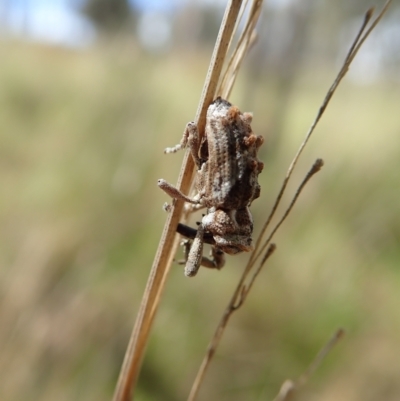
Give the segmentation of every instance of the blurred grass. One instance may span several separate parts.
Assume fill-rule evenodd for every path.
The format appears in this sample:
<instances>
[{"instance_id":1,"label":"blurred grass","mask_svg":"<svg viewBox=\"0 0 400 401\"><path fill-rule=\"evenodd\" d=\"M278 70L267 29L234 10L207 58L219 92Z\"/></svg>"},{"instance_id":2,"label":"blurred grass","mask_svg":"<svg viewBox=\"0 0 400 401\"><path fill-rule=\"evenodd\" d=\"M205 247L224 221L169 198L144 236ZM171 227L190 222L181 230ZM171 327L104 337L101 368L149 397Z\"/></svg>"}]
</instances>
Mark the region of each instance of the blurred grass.
<instances>
[{"instance_id":1,"label":"blurred grass","mask_svg":"<svg viewBox=\"0 0 400 401\"><path fill-rule=\"evenodd\" d=\"M0 177L3 189L0 201L1 323L0 396L1 400L110 400L165 217L160 205L168 199L156 186L157 177L175 182L182 155L164 157L161 150L178 142L186 122L193 118L208 63L208 53L172 54L161 59L144 55L130 42L119 42L80 52L18 42L2 42L0 73ZM398 83L388 82L361 87L346 79L336 94L299 165L290 190L294 189L316 157L322 157L327 165L307 187L286 224L276 238L278 249L244 306L232 320L201 392L202 399L271 399L286 378L299 376L326 340L341 325L349 332L345 340L330 356L304 392L308 399L395 400L400 392L398 373L400 323L399 300L400 274L398 164L400 149L400 121L398 117ZM212 333L237 280L244 257L230 258L223 272L203 270L195 280L186 280L180 267L172 270L145 361L137 395L139 400L169 400L184 399ZM243 110L254 110L254 131L266 137L262 158L266 166L261 177L263 196L252 205L257 231L268 212L292 157L309 126L335 74L329 71L300 75L286 105L284 126L279 142L274 143L274 78L266 76L258 85L250 106L241 101L250 75L244 69L232 100Z\"/></svg>"}]
</instances>

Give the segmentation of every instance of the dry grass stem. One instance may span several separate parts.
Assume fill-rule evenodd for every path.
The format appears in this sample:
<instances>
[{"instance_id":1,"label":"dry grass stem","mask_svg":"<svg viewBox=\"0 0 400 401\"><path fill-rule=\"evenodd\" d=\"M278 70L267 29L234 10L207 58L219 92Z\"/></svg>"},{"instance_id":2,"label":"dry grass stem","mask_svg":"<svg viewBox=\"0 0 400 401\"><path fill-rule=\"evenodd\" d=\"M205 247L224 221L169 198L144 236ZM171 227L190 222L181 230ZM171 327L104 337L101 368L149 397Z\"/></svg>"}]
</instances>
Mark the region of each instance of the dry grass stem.
<instances>
[{"instance_id":1,"label":"dry grass stem","mask_svg":"<svg viewBox=\"0 0 400 401\"><path fill-rule=\"evenodd\" d=\"M167 218L149 277L123 363L114 395L113 401L129 401L139 374L144 352L149 336L150 331L169 269L171 265L178 243L175 231L183 210L183 201L175 201L171 212ZM217 86L238 15L242 4L242 0L231 0L227 6L216 43L203 89L195 120L200 133L204 132L206 113L207 107L214 98ZM185 193L189 192L194 170L194 162L187 151L184 158L177 185L180 190Z\"/></svg>"},{"instance_id":2,"label":"dry grass stem","mask_svg":"<svg viewBox=\"0 0 400 401\"><path fill-rule=\"evenodd\" d=\"M309 180L310 180L313 175L320 171L324 163L322 159L317 159L309 171L296 191L294 196L288 207L285 212L268 237L258 251L257 255L255 256L254 260L257 260L261 255L270 242L277 231L286 219L291 211L297 200L300 194Z\"/></svg>"},{"instance_id":3,"label":"dry grass stem","mask_svg":"<svg viewBox=\"0 0 400 401\"><path fill-rule=\"evenodd\" d=\"M232 89L240 67L244 57L255 42L256 36L255 27L258 20L263 2L262 0L253 0L244 28L230 59L223 78L216 94L228 99ZM236 291L234 296L222 319L222 324L218 327L213 339L213 343L209 346L206 357L205 357L192 386L188 399L188 401L193 401L197 396L205 375L208 364L214 353L220 338L232 312L238 308L244 300L247 294L245 287L241 287ZM267 253L265 261L276 248L273 244Z\"/></svg>"},{"instance_id":4,"label":"dry grass stem","mask_svg":"<svg viewBox=\"0 0 400 401\"><path fill-rule=\"evenodd\" d=\"M238 41L234 51L231 56L227 66L226 71L217 92L222 98L227 99L229 98L239 70L242 62L245 56L256 41L257 36L255 28L262 9L263 0L253 0L250 11L243 30Z\"/></svg>"},{"instance_id":5,"label":"dry grass stem","mask_svg":"<svg viewBox=\"0 0 400 401\"><path fill-rule=\"evenodd\" d=\"M321 364L325 358L331 351L334 346L343 338L345 333L343 329L338 329L332 337L320 351L312 362L303 374L295 381L290 380L286 380L282 385L278 394L273 401L288 401L294 398L296 392L308 382L312 375Z\"/></svg>"},{"instance_id":6,"label":"dry grass stem","mask_svg":"<svg viewBox=\"0 0 400 401\"><path fill-rule=\"evenodd\" d=\"M266 262L276 249L276 245L273 243L271 244L270 244L261 261L258 267L254 272L248 284L247 285L243 284L241 288L241 294L239 302L235 307L235 309L238 309L244 302L254 283L256 279L261 271L262 267L264 266Z\"/></svg>"},{"instance_id":7,"label":"dry grass stem","mask_svg":"<svg viewBox=\"0 0 400 401\"><path fill-rule=\"evenodd\" d=\"M242 305L248 294L256 278L260 272L266 261L276 248L274 244L270 245L262 258L258 267L254 272L247 286L244 284L255 263L261 256L277 231L289 214L297 200L301 192L311 177L321 169L323 165L322 159L317 159L297 190L290 204L280 220L262 245L261 244L267 229L279 205L288 182L303 150L315 129L338 86L348 70L351 63L360 48L362 44L385 13L389 5L391 0L388 0L380 13L365 33L364 32L372 17L373 9L369 9L366 14L364 21L337 76L328 91L323 102L318 111L317 115L308 131L293 160L290 165L282 185L271 212L261 231L256 243L255 250L251 256L248 263L245 268L237 286L210 342L193 384L188 400L191 401L195 400L207 369L218 346L223 334L225 328L232 313ZM330 342L319 355L307 372L308 376L303 375L301 384L312 373L325 355L342 335L336 334L334 343ZM235 58L239 56L233 54L229 67L232 71L230 78L224 77L223 84L227 94L230 92L230 85L229 81L233 76L232 85L234 81L235 71L234 65L236 64ZM281 387L287 389L289 394L291 386L285 384ZM242 38L250 38L251 34L246 36L244 32ZM250 40L245 41L243 40L249 46ZM255 27L256 20L253 22ZM237 54L240 54L239 49Z\"/></svg>"},{"instance_id":8,"label":"dry grass stem","mask_svg":"<svg viewBox=\"0 0 400 401\"><path fill-rule=\"evenodd\" d=\"M328 91L321 105L315 118L289 167L283 182L279 193L272 208L271 212L266 221L256 242L255 249L250 259L250 263L252 264L260 257L261 253L259 250L264 235L279 205L289 180L304 148L308 142L331 99L341 81L346 74L353 60L361 46L385 13L392 0L388 0L377 17L371 24L367 31L364 33L365 30L372 17L374 9L372 8L367 11L362 25L353 42L341 68L337 76ZM268 243L267 241L263 246L264 250Z\"/></svg>"},{"instance_id":9,"label":"dry grass stem","mask_svg":"<svg viewBox=\"0 0 400 401\"><path fill-rule=\"evenodd\" d=\"M233 312L242 306L248 295L256 279L265 263L275 250L276 248L275 244L270 244L261 261L258 267L254 272L247 285L245 284L247 277L252 269L252 265L248 263L230 300L219 323L212 339L209 345L205 356L199 369L195 379L189 396L188 401L193 401L197 395L201 384L205 376L206 371L218 346L225 328ZM318 159L314 164L306 176L296 192L294 197L287 210L281 220L274 229L272 236L289 214L302 190L311 177L320 170L323 164L322 160Z\"/></svg>"},{"instance_id":10,"label":"dry grass stem","mask_svg":"<svg viewBox=\"0 0 400 401\"><path fill-rule=\"evenodd\" d=\"M264 257L263 262L258 269L247 286L243 285L237 288L233 296L230 301L228 306L225 310L222 318L209 345L206 353L195 379L189 396L187 401L193 401L197 396L200 386L203 381L207 368L215 352L221 338L224 330L233 312L242 306L249 292L254 281L266 260L272 255L276 248L274 244L271 244Z\"/></svg>"},{"instance_id":11,"label":"dry grass stem","mask_svg":"<svg viewBox=\"0 0 400 401\"><path fill-rule=\"evenodd\" d=\"M233 30L228 48L229 49L231 49L232 43L236 34L238 28L242 20L243 16L248 4L249 0L244 0L237 19L236 22L235 26ZM218 93L218 92L219 91L215 92Z\"/></svg>"}]
</instances>

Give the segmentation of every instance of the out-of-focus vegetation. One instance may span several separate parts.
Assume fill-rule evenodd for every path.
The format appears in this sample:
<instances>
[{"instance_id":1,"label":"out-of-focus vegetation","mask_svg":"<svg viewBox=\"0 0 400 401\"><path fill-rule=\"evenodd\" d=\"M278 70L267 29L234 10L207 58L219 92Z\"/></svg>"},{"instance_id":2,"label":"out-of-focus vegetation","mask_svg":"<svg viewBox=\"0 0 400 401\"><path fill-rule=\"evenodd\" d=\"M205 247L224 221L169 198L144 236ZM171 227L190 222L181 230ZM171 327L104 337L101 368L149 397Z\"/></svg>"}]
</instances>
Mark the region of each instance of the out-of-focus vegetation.
<instances>
[{"instance_id":1,"label":"out-of-focus vegetation","mask_svg":"<svg viewBox=\"0 0 400 401\"><path fill-rule=\"evenodd\" d=\"M0 45L0 178L3 190L0 202L1 319L0 400L110 400L165 219L161 206L168 199L156 186L157 177L175 182L183 154L164 156L161 150L178 142L186 122L194 116L210 55L209 50L176 50L161 57L145 54L132 39L120 38L79 51L4 40ZM303 392L304 399L365 401L379 399L398 400L400 392L398 377L400 354L400 245L399 158L400 152L399 81L383 79L363 86L345 78L303 156L288 192L293 191L317 156L325 159L326 166L309 184L276 239L278 249L258 279L244 307L232 319L205 382L200 399L237 400L272 399L285 379L299 376L323 344L339 326L346 328L347 336L324 363ZM219 272L202 269L196 279L186 279L180 266L172 270L156 321L138 385L137 400L170 400L185 399L208 342L232 292L246 255L228 258L227 266ZM245 65L231 100L242 109L254 111L254 131L267 139L260 158L266 163L261 177L262 197L253 204L256 232L267 216L291 160L316 113L338 67L333 63L304 65L288 72L272 67L264 73L261 63Z\"/></svg>"},{"instance_id":2,"label":"out-of-focus vegetation","mask_svg":"<svg viewBox=\"0 0 400 401\"><path fill-rule=\"evenodd\" d=\"M100 30L104 30L108 32L118 30L126 24L128 24L131 19L131 9L128 0L89 0L85 1L81 10L95 25ZM132 15L133 17L133 10Z\"/></svg>"}]
</instances>

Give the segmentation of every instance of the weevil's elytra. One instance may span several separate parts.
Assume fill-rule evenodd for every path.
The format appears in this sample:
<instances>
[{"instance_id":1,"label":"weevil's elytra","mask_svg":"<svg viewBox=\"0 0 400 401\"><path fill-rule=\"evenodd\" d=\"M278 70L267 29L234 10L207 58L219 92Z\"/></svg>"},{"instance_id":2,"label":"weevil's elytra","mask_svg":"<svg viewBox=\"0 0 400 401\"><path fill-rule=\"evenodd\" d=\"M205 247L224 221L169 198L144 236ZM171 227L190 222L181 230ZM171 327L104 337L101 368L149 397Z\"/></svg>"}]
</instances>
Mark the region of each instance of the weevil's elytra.
<instances>
[{"instance_id":1,"label":"weevil's elytra","mask_svg":"<svg viewBox=\"0 0 400 401\"><path fill-rule=\"evenodd\" d=\"M159 186L170 196L200 206L206 207L207 211L200 224L195 236L191 235L194 242L187 256L186 274L192 276L196 274L200 264L215 268L221 268L224 262L221 253L235 254L252 250L252 240L253 222L249 207L254 199L260 197L260 186L258 182L258 176L263 168L263 163L256 158L259 147L263 144L263 138L254 134L251 127L252 113L242 113L238 108L227 101L218 97L210 105L207 111L205 131L204 136L201 141L195 122L188 123L180 144L172 148L167 148L164 153L171 153L189 146L194 161L198 169L195 183L196 195L192 198L185 195L176 188L164 180L159 180ZM205 237L211 235L216 244L212 246L213 261L201 257L202 250Z\"/></svg>"},{"instance_id":2,"label":"weevil's elytra","mask_svg":"<svg viewBox=\"0 0 400 401\"><path fill-rule=\"evenodd\" d=\"M251 119L249 114L242 114L237 107L233 106L225 100L218 98L208 107L205 135L208 146L208 174L206 178L206 186L205 191L212 199L212 206L230 209L239 209L246 206L259 196L260 190L257 177L260 172L257 157L257 151L262 142L262 138L257 141L257 137L253 134L250 124Z\"/></svg>"}]
</instances>

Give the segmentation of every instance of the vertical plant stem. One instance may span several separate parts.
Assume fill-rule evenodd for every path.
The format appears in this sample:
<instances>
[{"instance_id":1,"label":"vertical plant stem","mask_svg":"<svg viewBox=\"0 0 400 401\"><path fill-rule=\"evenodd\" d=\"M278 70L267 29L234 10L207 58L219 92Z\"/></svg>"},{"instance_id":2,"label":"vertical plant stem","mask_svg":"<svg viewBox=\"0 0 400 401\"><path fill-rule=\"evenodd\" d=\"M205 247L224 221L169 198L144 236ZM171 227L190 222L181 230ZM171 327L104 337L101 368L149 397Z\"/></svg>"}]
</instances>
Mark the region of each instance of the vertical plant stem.
<instances>
[{"instance_id":1,"label":"vertical plant stem","mask_svg":"<svg viewBox=\"0 0 400 401\"><path fill-rule=\"evenodd\" d=\"M114 395L113 401L127 401L131 399L131 395L138 378L145 349L155 315L170 266L178 244L175 233L178 222L182 214L183 206L183 201L176 201L170 214L168 215L149 277L132 334L127 349ZM201 135L204 131L207 107L213 100L227 51L241 6L243 0L230 0L227 6L210 64L195 120ZM186 152L184 158L177 186L183 193L188 193L191 184L194 168L194 162L190 156L190 152Z\"/></svg>"}]
</instances>

